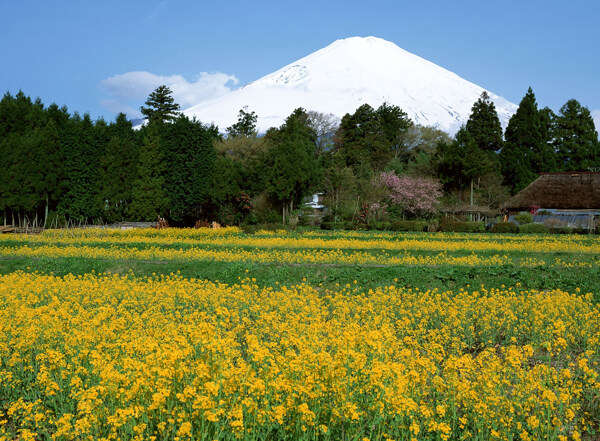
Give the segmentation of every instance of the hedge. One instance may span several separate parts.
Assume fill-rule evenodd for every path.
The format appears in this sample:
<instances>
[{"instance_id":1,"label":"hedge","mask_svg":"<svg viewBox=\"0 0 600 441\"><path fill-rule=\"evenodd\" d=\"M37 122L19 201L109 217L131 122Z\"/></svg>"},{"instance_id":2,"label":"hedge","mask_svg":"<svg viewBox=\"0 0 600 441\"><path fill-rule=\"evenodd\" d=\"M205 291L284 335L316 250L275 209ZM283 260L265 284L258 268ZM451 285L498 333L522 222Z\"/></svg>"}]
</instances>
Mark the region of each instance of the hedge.
<instances>
[{"instance_id":1,"label":"hedge","mask_svg":"<svg viewBox=\"0 0 600 441\"><path fill-rule=\"evenodd\" d=\"M442 232L469 232L474 233L485 232L485 226L484 222L464 221L450 221L448 222L443 222L440 224L439 231Z\"/></svg>"},{"instance_id":2,"label":"hedge","mask_svg":"<svg viewBox=\"0 0 600 441\"><path fill-rule=\"evenodd\" d=\"M524 224L519 226L519 233L532 234L539 234L548 233L550 232L549 228L545 225L540 223L527 223L529 224Z\"/></svg>"},{"instance_id":3,"label":"hedge","mask_svg":"<svg viewBox=\"0 0 600 441\"><path fill-rule=\"evenodd\" d=\"M494 224L491 230L492 233L512 233L514 234L519 233L519 228L515 223L511 222L501 222Z\"/></svg>"}]
</instances>

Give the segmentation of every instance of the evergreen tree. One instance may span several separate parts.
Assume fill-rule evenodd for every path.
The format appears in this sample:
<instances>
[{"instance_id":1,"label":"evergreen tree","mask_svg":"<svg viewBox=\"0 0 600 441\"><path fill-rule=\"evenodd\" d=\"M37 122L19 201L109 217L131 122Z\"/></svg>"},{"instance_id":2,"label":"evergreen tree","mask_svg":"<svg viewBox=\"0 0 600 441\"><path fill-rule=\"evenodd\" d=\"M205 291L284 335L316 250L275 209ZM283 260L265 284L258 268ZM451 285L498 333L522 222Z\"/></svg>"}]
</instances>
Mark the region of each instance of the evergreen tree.
<instances>
[{"instance_id":1,"label":"evergreen tree","mask_svg":"<svg viewBox=\"0 0 600 441\"><path fill-rule=\"evenodd\" d=\"M360 106L353 115L347 114L343 117L337 133L335 150L343 155L348 166L353 167L357 175L367 178L370 171L382 170L397 153L401 147L403 136L412 125L406 114L398 107L384 103L376 110L367 104ZM365 170L366 165L369 169Z\"/></svg>"},{"instance_id":2,"label":"evergreen tree","mask_svg":"<svg viewBox=\"0 0 600 441\"><path fill-rule=\"evenodd\" d=\"M156 221L158 216L164 216L168 206L168 202L164 188L164 178L163 173L165 166L160 146L160 140L156 125L151 123L145 129L145 133L142 144L140 147L137 165L137 177L134 182L130 207L129 216L132 220L143 221Z\"/></svg>"},{"instance_id":3,"label":"evergreen tree","mask_svg":"<svg viewBox=\"0 0 600 441\"><path fill-rule=\"evenodd\" d=\"M99 208L97 201L100 159L103 153L103 145L98 143L103 137L97 133L89 114L85 114L82 118L76 113L69 122L69 127L63 142L65 165L65 174L67 179L66 190L59 204L59 211L73 220L90 221L100 215ZM101 122L97 131L101 132L105 130Z\"/></svg>"},{"instance_id":4,"label":"evergreen tree","mask_svg":"<svg viewBox=\"0 0 600 441\"><path fill-rule=\"evenodd\" d=\"M435 156L436 169L440 180L449 191L451 189L462 190L470 186L470 202L473 203L474 188L479 185L479 180L485 176L491 174L499 173L499 162L495 152L482 150L467 130L464 125L457 133L454 140L449 143L442 141L438 146Z\"/></svg>"},{"instance_id":5,"label":"evergreen tree","mask_svg":"<svg viewBox=\"0 0 600 441\"><path fill-rule=\"evenodd\" d=\"M380 121L382 131L391 149L391 156L398 157L401 150L403 150L403 141L409 129L414 125L405 112L397 106L391 105L384 102L376 111Z\"/></svg>"},{"instance_id":6,"label":"evergreen tree","mask_svg":"<svg viewBox=\"0 0 600 441\"><path fill-rule=\"evenodd\" d=\"M165 174L165 187L169 201L169 216L172 221L190 223L199 218L204 216L204 210L210 199L213 172L216 153L213 145L215 140L219 138L218 129L213 126L207 127L197 120L192 120L181 114L173 123L161 127L161 148L163 149L165 161L169 165Z\"/></svg>"},{"instance_id":7,"label":"evergreen tree","mask_svg":"<svg viewBox=\"0 0 600 441\"><path fill-rule=\"evenodd\" d=\"M177 116L180 109L179 104L175 103L171 90L165 85L161 85L151 93L145 103L147 107L142 106L140 109L141 112L149 122L164 122L173 121Z\"/></svg>"},{"instance_id":8,"label":"evergreen tree","mask_svg":"<svg viewBox=\"0 0 600 441\"><path fill-rule=\"evenodd\" d=\"M276 133L271 133L272 139L272 145L269 151L270 162L268 166L269 173L267 183L269 192L282 203L282 213L284 222L290 212L317 180L320 172L319 165L316 155L316 136L314 132L309 126L306 111L299 107L290 115Z\"/></svg>"},{"instance_id":9,"label":"evergreen tree","mask_svg":"<svg viewBox=\"0 0 600 441\"><path fill-rule=\"evenodd\" d=\"M530 87L521 101L516 113L510 118L505 134L505 144L499 156L505 184L509 186L514 194L536 179L539 173L554 170L556 166L553 152L547 142L546 130L541 117L533 91Z\"/></svg>"},{"instance_id":10,"label":"evergreen tree","mask_svg":"<svg viewBox=\"0 0 600 441\"><path fill-rule=\"evenodd\" d=\"M251 137L256 137L257 133L256 127L257 119L257 114L253 111L249 112L247 111L248 107L246 105L244 108L240 109L237 122L231 126L226 129L227 133L229 137L236 137L240 136Z\"/></svg>"},{"instance_id":11,"label":"evergreen tree","mask_svg":"<svg viewBox=\"0 0 600 441\"><path fill-rule=\"evenodd\" d=\"M128 219L133 190L133 185L137 175L138 149L132 124L123 113L119 113L114 123L109 126L109 140L100 163L99 204L102 210L102 217L110 222L121 221Z\"/></svg>"},{"instance_id":12,"label":"evergreen tree","mask_svg":"<svg viewBox=\"0 0 600 441\"><path fill-rule=\"evenodd\" d=\"M485 151L491 151L496 152L502 148L502 129L494 104L490 99L489 95L484 91L479 99L473 105L470 117L466 124L466 130L471 138L475 143L478 149Z\"/></svg>"},{"instance_id":13,"label":"evergreen tree","mask_svg":"<svg viewBox=\"0 0 600 441\"><path fill-rule=\"evenodd\" d=\"M597 133L593 119L588 108L584 107L575 99L571 99L566 104L561 107L559 114L556 118L553 133L554 144L559 160L559 166L566 171L584 171L591 167L600 167L600 147Z\"/></svg>"}]
</instances>

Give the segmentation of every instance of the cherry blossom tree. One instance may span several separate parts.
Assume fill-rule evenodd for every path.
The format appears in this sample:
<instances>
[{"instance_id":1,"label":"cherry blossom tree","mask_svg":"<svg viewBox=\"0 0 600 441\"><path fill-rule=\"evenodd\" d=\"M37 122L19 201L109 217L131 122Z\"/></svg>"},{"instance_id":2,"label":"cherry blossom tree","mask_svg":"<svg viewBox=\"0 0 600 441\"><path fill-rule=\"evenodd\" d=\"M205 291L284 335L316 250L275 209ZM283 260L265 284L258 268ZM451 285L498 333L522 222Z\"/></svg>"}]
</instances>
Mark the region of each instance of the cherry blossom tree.
<instances>
[{"instance_id":1,"label":"cherry blossom tree","mask_svg":"<svg viewBox=\"0 0 600 441\"><path fill-rule=\"evenodd\" d=\"M441 185L438 180L430 178L406 176L399 177L392 171L388 172L383 172L373 179L372 184L383 188L387 190L387 195L386 200L389 205L395 205L401 207L405 213L415 217L428 217L436 213L439 201L442 196Z\"/></svg>"}]
</instances>

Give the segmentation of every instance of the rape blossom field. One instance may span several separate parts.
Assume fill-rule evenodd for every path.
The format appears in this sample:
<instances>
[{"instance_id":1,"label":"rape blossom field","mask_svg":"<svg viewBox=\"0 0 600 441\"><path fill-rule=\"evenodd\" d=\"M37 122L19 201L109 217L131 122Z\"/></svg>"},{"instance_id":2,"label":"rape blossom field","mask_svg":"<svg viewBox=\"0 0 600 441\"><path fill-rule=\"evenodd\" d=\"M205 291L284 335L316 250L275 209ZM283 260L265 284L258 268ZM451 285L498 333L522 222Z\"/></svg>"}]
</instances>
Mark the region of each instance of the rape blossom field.
<instances>
[{"instance_id":1,"label":"rape blossom field","mask_svg":"<svg viewBox=\"0 0 600 441\"><path fill-rule=\"evenodd\" d=\"M95 439L402 440L547 440L597 439L600 434L600 310L594 278L599 266L600 241L595 236L549 236L343 232L260 232L249 236L234 228L216 230L48 231L39 236L0 235L0 439ZM571 285L580 280L590 291Z\"/></svg>"}]
</instances>

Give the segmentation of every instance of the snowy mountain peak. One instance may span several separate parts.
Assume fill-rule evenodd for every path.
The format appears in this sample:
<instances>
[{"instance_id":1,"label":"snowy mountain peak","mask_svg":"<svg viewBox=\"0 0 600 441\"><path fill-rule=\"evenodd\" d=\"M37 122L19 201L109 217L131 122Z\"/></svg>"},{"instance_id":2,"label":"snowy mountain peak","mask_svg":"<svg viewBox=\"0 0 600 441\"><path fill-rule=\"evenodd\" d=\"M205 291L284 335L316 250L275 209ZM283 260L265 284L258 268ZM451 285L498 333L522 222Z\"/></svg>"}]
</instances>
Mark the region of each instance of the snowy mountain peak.
<instances>
[{"instance_id":1,"label":"snowy mountain peak","mask_svg":"<svg viewBox=\"0 0 600 441\"><path fill-rule=\"evenodd\" d=\"M298 107L337 115L341 118L345 113L352 113L360 106L367 103L376 108L384 102L399 106L418 124L436 126L453 134L468 118L473 104L479 97L484 89L459 77L455 74L424 59L402 49L393 43L376 37L352 37L335 41L330 45L238 89L209 102L203 102L184 111L188 116L195 116L203 122L213 122L223 129L235 123L239 109L245 106L257 113L259 130L280 126L293 110ZM488 91L504 127L517 106Z\"/></svg>"}]
</instances>

